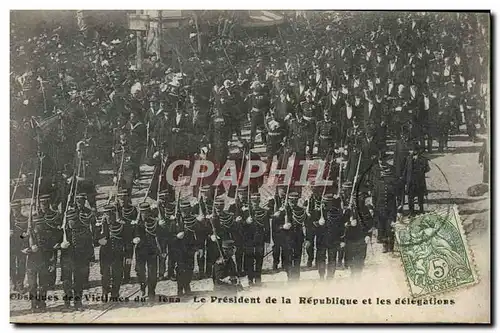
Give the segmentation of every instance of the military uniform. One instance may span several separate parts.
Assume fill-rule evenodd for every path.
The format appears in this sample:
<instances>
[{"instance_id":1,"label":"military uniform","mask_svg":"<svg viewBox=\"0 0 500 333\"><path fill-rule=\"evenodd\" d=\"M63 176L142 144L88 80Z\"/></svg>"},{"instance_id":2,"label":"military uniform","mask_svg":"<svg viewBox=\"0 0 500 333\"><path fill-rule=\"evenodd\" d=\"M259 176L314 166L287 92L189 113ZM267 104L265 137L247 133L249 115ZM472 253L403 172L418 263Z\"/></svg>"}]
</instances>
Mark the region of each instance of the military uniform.
<instances>
[{"instance_id":1,"label":"military uniform","mask_svg":"<svg viewBox=\"0 0 500 333\"><path fill-rule=\"evenodd\" d=\"M340 252L340 245L344 231L344 215L340 207L340 198L335 199L331 194L326 194L322 201L316 202L313 219L312 227L316 240L317 251L316 260L320 279L324 279L326 271L328 279L333 279L336 269L337 254ZM312 240L308 233L306 239L312 247ZM323 210L322 215L320 210Z\"/></svg>"},{"instance_id":2,"label":"military uniform","mask_svg":"<svg viewBox=\"0 0 500 333\"><path fill-rule=\"evenodd\" d=\"M130 195L127 190L120 190L117 195L121 203L117 205L117 218L119 221L119 223L123 225L123 233L125 238L129 240L133 239L133 235L135 227L134 224L138 216L138 209L132 205L130 199ZM123 279L122 281L124 285L130 281L130 275L133 255L134 253L134 246L131 241L125 243L125 251L123 263Z\"/></svg>"},{"instance_id":3,"label":"military uniform","mask_svg":"<svg viewBox=\"0 0 500 333\"><path fill-rule=\"evenodd\" d=\"M265 144L266 140L266 131L264 123L266 115L270 108L270 101L268 96L262 92L259 84L251 95L249 95L250 108L251 129L250 138L250 146L253 147L257 129L260 129L262 133L262 140Z\"/></svg>"},{"instance_id":4,"label":"military uniform","mask_svg":"<svg viewBox=\"0 0 500 333\"><path fill-rule=\"evenodd\" d=\"M284 205L285 195L283 187L281 187L282 194L276 193L273 200L268 201L268 209L272 209L274 212L272 218L272 224L271 224L273 247L272 246L273 260L273 268L275 271L278 270L278 266L281 260L282 268L287 270L288 262L285 257L284 246L284 233L281 227L284 223L285 219L284 209ZM279 191L279 187L277 187L277 191Z\"/></svg>"},{"instance_id":5,"label":"military uniform","mask_svg":"<svg viewBox=\"0 0 500 333\"><path fill-rule=\"evenodd\" d=\"M63 283L65 305L69 308L71 300L74 300L74 305L76 309L81 308L82 304L83 290L88 284L88 280L90 268L90 263L94 255L94 249L93 245L94 241L93 230L91 219L81 219L78 211L70 208L66 213L66 223L65 228L66 238L61 244L61 260L62 264L61 275L61 279Z\"/></svg>"},{"instance_id":6,"label":"military uniform","mask_svg":"<svg viewBox=\"0 0 500 333\"><path fill-rule=\"evenodd\" d=\"M103 213L99 221L96 225L99 230L97 237L100 248L99 254L100 256L100 267L102 286L102 294L106 299L111 291L111 298L119 297L119 293L123 277L123 262L128 244L132 242L131 235L127 235L123 220L117 218L116 206L109 205L104 207Z\"/></svg>"},{"instance_id":7,"label":"military uniform","mask_svg":"<svg viewBox=\"0 0 500 333\"><path fill-rule=\"evenodd\" d=\"M28 217L21 214L21 200L14 200L11 204L11 208L12 212L10 218L10 241L11 245L10 258L10 277L15 291L23 292L24 288L24 282L26 274L26 254L21 251L25 250L28 246Z\"/></svg>"},{"instance_id":8,"label":"military uniform","mask_svg":"<svg viewBox=\"0 0 500 333\"><path fill-rule=\"evenodd\" d=\"M364 201L358 205L353 213L349 214L350 218L345 225L345 233L343 237L343 242L345 242L345 259L346 265L351 271L351 275L354 276L359 275L362 271L364 267L364 262L366 257L367 245L370 241L371 237L371 232L373 224L373 218L367 207L365 206Z\"/></svg>"},{"instance_id":9,"label":"military uniform","mask_svg":"<svg viewBox=\"0 0 500 333\"><path fill-rule=\"evenodd\" d=\"M223 252L219 258L215 262L213 271L212 276L214 287L214 292L228 296L234 296L237 294L238 290L242 289L237 276L236 266L234 261L232 258L232 253L234 248L233 241L229 240L222 241L222 246Z\"/></svg>"},{"instance_id":10,"label":"military uniform","mask_svg":"<svg viewBox=\"0 0 500 333\"><path fill-rule=\"evenodd\" d=\"M273 159L276 154L279 162L281 160L281 156L283 156L282 145L284 139L286 135L286 129L283 124L283 123L276 120L274 116L266 118L265 122L267 133L266 152L267 162L266 171L269 173Z\"/></svg>"},{"instance_id":11,"label":"military uniform","mask_svg":"<svg viewBox=\"0 0 500 333\"><path fill-rule=\"evenodd\" d=\"M169 279L174 277L175 260L172 254L171 243L172 236L169 230L168 225L172 219L175 219L175 210L176 202L170 200L168 191L163 191L159 193L158 206L157 208L159 221L158 222L159 229L158 230L159 240L161 252L159 257L158 272L158 276L160 280L165 278ZM166 258L168 254L168 259Z\"/></svg>"},{"instance_id":12,"label":"military uniform","mask_svg":"<svg viewBox=\"0 0 500 333\"><path fill-rule=\"evenodd\" d=\"M209 141L211 144L210 159L215 163L216 170L220 170L226 161L229 151L228 142L231 138L231 130L229 121L218 109L211 119L209 130Z\"/></svg>"},{"instance_id":13,"label":"military uniform","mask_svg":"<svg viewBox=\"0 0 500 333\"><path fill-rule=\"evenodd\" d=\"M260 285L261 281L262 268L265 248L265 243L270 243L270 212L268 209L259 207L260 199L260 194L255 194L250 197L252 202L248 205L247 209L240 214L242 226L241 226L243 238L244 260L245 271L248 275L249 285Z\"/></svg>"},{"instance_id":14,"label":"military uniform","mask_svg":"<svg viewBox=\"0 0 500 333\"><path fill-rule=\"evenodd\" d=\"M405 186L408 197L408 205L410 213L414 213L414 198L417 197L419 206L420 213L424 213L424 196L427 195L427 189L426 185L425 174L430 171L429 163L427 158L421 155L421 152L417 152L420 148L416 146L416 151L412 154L407 156L403 177Z\"/></svg>"},{"instance_id":15,"label":"military uniform","mask_svg":"<svg viewBox=\"0 0 500 333\"><path fill-rule=\"evenodd\" d=\"M306 134L306 138L307 148L306 155L310 156L312 153L314 142L314 137L316 133L316 123L318 116L318 110L316 105L311 101L306 100L300 103L300 107L302 111L303 117L307 125L305 129Z\"/></svg>"},{"instance_id":16,"label":"military uniform","mask_svg":"<svg viewBox=\"0 0 500 333\"><path fill-rule=\"evenodd\" d=\"M196 215L192 214L191 210L191 206L189 202L185 201L179 204L180 210L175 219L170 221L170 233L172 236L172 255L174 255L174 259L177 263L177 294L180 296L192 294L190 284L192 280L194 267L194 257L196 250L200 248L200 244L203 240L200 236L199 232L202 226Z\"/></svg>"},{"instance_id":17,"label":"military uniform","mask_svg":"<svg viewBox=\"0 0 500 333\"><path fill-rule=\"evenodd\" d=\"M394 232L391 224L396 221L397 214L395 184L394 169L389 165L385 163L381 165L380 172L380 178L375 185L376 187L375 191L378 194L376 200L374 210L378 233L380 240L383 244L383 252L392 251L394 246Z\"/></svg>"},{"instance_id":18,"label":"military uniform","mask_svg":"<svg viewBox=\"0 0 500 333\"><path fill-rule=\"evenodd\" d=\"M33 239L33 243L28 250L27 265L28 287L29 296L31 301L31 309L37 311L44 311L46 307L46 303L47 291L53 286L55 281L54 274L56 270L57 253L53 250L62 240L62 233L60 229L60 224L58 219L47 220L43 215L34 215L32 222L34 226Z\"/></svg>"},{"instance_id":19,"label":"military uniform","mask_svg":"<svg viewBox=\"0 0 500 333\"><path fill-rule=\"evenodd\" d=\"M41 207L38 213L43 216L46 226L56 235L62 236L62 231L61 233L60 227L62 224L62 217L60 213L52 208L50 204L51 198L50 194L40 195L40 203ZM50 288L54 287L56 283L56 279L57 275L55 269L51 271L51 279ZM54 260L57 261L59 249L57 245L53 250L54 254ZM56 245L61 242L55 242ZM61 266L62 267L64 263L62 263Z\"/></svg>"},{"instance_id":20,"label":"military uniform","mask_svg":"<svg viewBox=\"0 0 500 333\"><path fill-rule=\"evenodd\" d=\"M318 122L316 126L315 144L318 148L318 156L323 159L326 157L330 149L332 149L339 144L337 125L333 120L329 119L329 115L327 120L325 119Z\"/></svg>"},{"instance_id":21,"label":"military uniform","mask_svg":"<svg viewBox=\"0 0 500 333\"><path fill-rule=\"evenodd\" d=\"M157 218L153 217L148 203L141 203L139 206L139 213L138 217L133 223L134 227L133 240L135 247L136 271L140 285L141 291L143 296L145 295L147 286L149 300L153 301L156 294L158 254L160 253L157 231L158 222Z\"/></svg>"}]
</instances>

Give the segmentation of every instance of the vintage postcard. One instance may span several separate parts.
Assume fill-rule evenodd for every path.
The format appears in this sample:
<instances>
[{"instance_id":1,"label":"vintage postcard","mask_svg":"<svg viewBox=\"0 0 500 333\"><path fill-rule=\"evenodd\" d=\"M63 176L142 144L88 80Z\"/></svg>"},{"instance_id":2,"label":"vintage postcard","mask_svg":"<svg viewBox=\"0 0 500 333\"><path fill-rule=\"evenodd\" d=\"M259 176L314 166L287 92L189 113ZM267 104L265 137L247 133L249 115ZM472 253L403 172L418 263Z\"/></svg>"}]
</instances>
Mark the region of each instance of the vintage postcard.
<instances>
[{"instance_id":1,"label":"vintage postcard","mask_svg":"<svg viewBox=\"0 0 500 333\"><path fill-rule=\"evenodd\" d=\"M490 162L490 12L195 10L19 10L10 12L10 321L18 323L491 323Z\"/></svg>"}]
</instances>

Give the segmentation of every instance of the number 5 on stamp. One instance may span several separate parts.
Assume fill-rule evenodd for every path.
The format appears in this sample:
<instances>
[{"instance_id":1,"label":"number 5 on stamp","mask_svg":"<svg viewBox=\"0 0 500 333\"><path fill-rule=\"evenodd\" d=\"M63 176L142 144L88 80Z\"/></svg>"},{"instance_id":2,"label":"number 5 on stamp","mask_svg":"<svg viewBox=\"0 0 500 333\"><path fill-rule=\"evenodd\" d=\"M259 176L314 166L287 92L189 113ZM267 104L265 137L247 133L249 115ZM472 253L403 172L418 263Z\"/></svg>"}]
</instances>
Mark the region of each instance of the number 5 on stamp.
<instances>
[{"instance_id":1,"label":"number 5 on stamp","mask_svg":"<svg viewBox=\"0 0 500 333\"><path fill-rule=\"evenodd\" d=\"M417 297L441 293L475 284L478 280L471 252L468 246L456 206L446 210L433 212L415 217L396 228L395 233L411 295Z\"/></svg>"}]
</instances>

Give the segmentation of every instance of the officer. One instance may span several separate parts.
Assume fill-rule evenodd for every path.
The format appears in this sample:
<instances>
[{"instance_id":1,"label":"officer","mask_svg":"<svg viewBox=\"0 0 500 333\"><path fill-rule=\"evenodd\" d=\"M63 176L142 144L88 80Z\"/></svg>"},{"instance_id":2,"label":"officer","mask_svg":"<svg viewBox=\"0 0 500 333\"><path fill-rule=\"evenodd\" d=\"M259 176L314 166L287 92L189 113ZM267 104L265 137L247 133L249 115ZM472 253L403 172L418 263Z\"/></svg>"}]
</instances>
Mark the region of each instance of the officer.
<instances>
[{"instance_id":1,"label":"officer","mask_svg":"<svg viewBox=\"0 0 500 333\"><path fill-rule=\"evenodd\" d=\"M423 148L416 143L414 148L412 149L407 157L403 177L406 190L407 188L408 200L408 205L410 214L414 214L414 198L417 197L419 207L419 211L422 215L424 212L424 198L427 194L426 179L425 174L430 171L428 160L423 154Z\"/></svg>"},{"instance_id":2,"label":"officer","mask_svg":"<svg viewBox=\"0 0 500 333\"><path fill-rule=\"evenodd\" d=\"M246 212L243 216L238 216L237 219L241 217L243 241L245 270L248 275L249 286L255 285L260 286L261 284L261 277L264 254L265 244L270 242L270 210L260 207L260 195L257 193L251 196L251 201L248 206Z\"/></svg>"},{"instance_id":3,"label":"officer","mask_svg":"<svg viewBox=\"0 0 500 333\"><path fill-rule=\"evenodd\" d=\"M323 120L317 122L316 129L314 144L317 149L318 156L322 159L325 159L327 154L329 150L335 148L339 143L339 137L337 128L338 126L331 118L330 112L327 110L323 110Z\"/></svg>"},{"instance_id":4,"label":"officer","mask_svg":"<svg viewBox=\"0 0 500 333\"><path fill-rule=\"evenodd\" d=\"M202 225L196 215L192 213L192 208L189 201L180 201L176 217L170 225L170 233L172 236L171 242L174 259L177 263L177 292L178 296L191 295L191 289L190 284L192 280L194 267L194 259L195 251L200 248L200 243L203 238L198 237L198 233Z\"/></svg>"},{"instance_id":5,"label":"officer","mask_svg":"<svg viewBox=\"0 0 500 333\"><path fill-rule=\"evenodd\" d=\"M235 256L237 271L239 277L245 276L246 269L244 260L245 256L245 248L244 227L244 223L248 216L250 207L248 188L249 187L241 186L237 190L237 195L234 204L230 206L230 211L234 212L236 228L238 229L235 235L235 243L236 249Z\"/></svg>"},{"instance_id":6,"label":"officer","mask_svg":"<svg viewBox=\"0 0 500 333\"><path fill-rule=\"evenodd\" d=\"M288 271L287 273L289 282L290 281L300 280L300 265L302 256L302 252L305 235L303 231L305 228L306 234L310 233L308 222L308 217L304 208L298 205L299 194L295 192L290 193L288 198L289 202L288 207L286 207L285 223L281 227L284 231L285 237L284 241L285 245L284 249L285 257L288 261Z\"/></svg>"},{"instance_id":7,"label":"officer","mask_svg":"<svg viewBox=\"0 0 500 333\"><path fill-rule=\"evenodd\" d=\"M61 229L62 223L62 218L61 214L57 211L52 209L50 204L51 198L49 194L44 194L39 197L40 205L39 210L39 214L43 216L44 222L46 226L52 233L53 237L59 239L62 235ZM54 244L57 246L53 249L54 255L54 268L57 261L59 247L56 245L61 243L54 240ZM50 286L51 288L55 285L56 281L56 271L55 269L51 271L51 282Z\"/></svg>"},{"instance_id":8,"label":"officer","mask_svg":"<svg viewBox=\"0 0 500 333\"><path fill-rule=\"evenodd\" d=\"M274 156L277 156L279 162L281 158L280 156L284 154L283 153L284 142L286 135L286 129L283 123L276 119L274 110L271 111L268 117L266 117L265 123L267 132L266 153L267 158L266 173L269 173Z\"/></svg>"},{"instance_id":9,"label":"officer","mask_svg":"<svg viewBox=\"0 0 500 333\"><path fill-rule=\"evenodd\" d=\"M175 261L170 248L172 236L169 231L169 224L175 217L175 209L176 203L173 199L168 190L164 190L159 193L157 206L158 218L158 225L159 227L158 232L161 251L159 258L158 271L158 278L161 280L174 278L175 277L174 273ZM168 253L168 259L166 258Z\"/></svg>"},{"instance_id":10,"label":"officer","mask_svg":"<svg viewBox=\"0 0 500 333\"><path fill-rule=\"evenodd\" d=\"M373 225L373 217L365 204L365 197L363 196L358 203L353 211L348 210L346 216L348 220L345 225L345 233L343 239L343 244L345 247L346 266L351 269L351 276L357 276L363 271L367 250L367 246L371 241L371 233Z\"/></svg>"},{"instance_id":11,"label":"officer","mask_svg":"<svg viewBox=\"0 0 500 333\"><path fill-rule=\"evenodd\" d=\"M306 99L300 103L300 108L302 111L303 117L306 123L307 149L306 154L309 158L312 154L313 147L314 143L314 137L316 133L316 124L318 117L318 109L316 105L313 101L310 92L305 92Z\"/></svg>"},{"instance_id":12,"label":"officer","mask_svg":"<svg viewBox=\"0 0 500 333\"><path fill-rule=\"evenodd\" d=\"M216 169L214 173L218 175L218 172L222 167L226 161L229 151L228 143L231 139L231 127L230 119L223 115L220 107L216 107L210 121L209 132L208 137L210 144L210 158L214 163Z\"/></svg>"},{"instance_id":13,"label":"officer","mask_svg":"<svg viewBox=\"0 0 500 333\"><path fill-rule=\"evenodd\" d=\"M222 253L215 263L212 277L214 286L214 292L228 296L236 295L238 291L243 289L237 276L236 265L232 257L233 257L235 250L234 242L231 240L224 240L222 243Z\"/></svg>"},{"instance_id":14,"label":"officer","mask_svg":"<svg viewBox=\"0 0 500 333\"><path fill-rule=\"evenodd\" d=\"M66 237L61 244L61 261L63 262L61 272L61 279L63 283L64 295L64 303L66 308L69 308L73 299L75 310L82 310L83 289L88 286L88 282L90 267L90 263L94 255L94 249L93 245L94 241L93 231L90 227L91 223L85 219L81 221L82 210L79 211L71 208L66 213L66 220L65 231Z\"/></svg>"},{"instance_id":15,"label":"officer","mask_svg":"<svg viewBox=\"0 0 500 333\"><path fill-rule=\"evenodd\" d=\"M278 185L276 187L276 191L274 199L268 201L268 208L272 209L273 213L272 220L272 237L273 245L272 249L273 257L273 270L278 272L278 268L280 261L282 265L281 269L288 270L288 262L286 259L284 249L285 246L284 241L284 231L282 228L285 222L285 206L286 188L282 185Z\"/></svg>"},{"instance_id":16,"label":"officer","mask_svg":"<svg viewBox=\"0 0 500 333\"><path fill-rule=\"evenodd\" d=\"M136 271L140 285L142 296L146 296L146 286L148 291L148 300L153 302L156 294L157 274L157 267L158 259L157 257L160 252L157 234L157 227L158 223L157 219L153 216L149 203L144 202L139 204L139 214L137 218L133 223L134 227L133 240L135 247Z\"/></svg>"},{"instance_id":17,"label":"officer","mask_svg":"<svg viewBox=\"0 0 500 333\"><path fill-rule=\"evenodd\" d=\"M84 193L80 193L75 196L76 204L76 209L78 213L79 217L79 221L87 227L90 231L91 235L95 238L96 234L95 223L96 225L96 219L94 209L86 207L86 202L92 202L88 200L88 196ZM92 257L92 261L95 261L95 257L93 253ZM87 284L85 290L88 286ZM88 281L88 276L87 279Z\"/></svg>"},{"instance_id":18,"label":"officer","mask_svg":"<svg viewBox=\"0 0 500 333\"><path fill-rule=\"evenodd\" d=\"M375 214L377 221L377 228L380 239L383 244L383 251L384 253L393 251L394 243L394 236L393 225L396 221L397 214L395 186L396 180L394 176L394 171L392 166L388 164L386 160L381 160L379 163L380 176L375 185L375 190L378 195L377 196L375 204Z\"/></svg>"},{"instance_id":19,"label":"officer","mask_svg":"<svg viewBox=\"0 0 500 333\"><path fill-rule=\"evenodd\" d=\"M100 268L102 284L102 294L103 298L107 299L111 291L111 297L115 298L119 297L119 293L123 277L123 263L128 244L132 242L131 235L127 235L125 228L125 223L123 219L117 219L117 213L116 206L110 205L106 205L103 209L103 211L97 226L99 230L97 237L100 248L99 254L100 256Z\"/></svg>"},{"instance_id":20,"label":"officer","mask_svg":"<svg viewBox=\"0 0 500 333\"><path fill-rule=\"evenodd\" d=\"M316 258L319 276L322 281L325 277L325 271L328 279L333 279L336 269L336 262L337 254L340 250L341 238L344 232L344 216L341 208L340 197L335 197L331 194L327 192L319 202L315 200L315 203L319 203L319 207L315 205L318 208L314 211L316 213L313 224L314 234L316 238L317 254ZM311 247L312 241L306 234L306 248Z\"/></svg>"},{"instance_id":21,"label":"officer","mask_svg":"<svg viewBox=\"0 0 500 333\"><path fill-rule=\"evenodd\" d=\"M32 236L33 241L30 245L24 252L28 254L27 261L27 270L29 297L31 301L31 309L35 312L44 312L46 308L47 291L54 285L54 273L56 269L57 252L53 250L62 240L62 233L60 229L60 225L45 219L44 215L34 215L32 221L34 228Z\"/></svg>"},{"instance_id":22,"label":"officer","mask_svg":"<svg viewBox=\"0 0 500 333\"><path fill-rule=\"evenodd\" d=\"M262 140L265 145L266 141L266 131L264 123L265 117L270 108L270 100L268 96L264 93L262 85L258 82L254 82L251 87L254 92L246 98L249 100L250 110L251 133L250 134L250 147L253 147L255 140L256 133L257 129L261 129L261 134Z\"/></svg>"},{"instance_id":23,"label":"officer","mask_svg":"<svg viewBox=\"0 0 500 333\"><path fill-rule=\"evenodd\" d=\"M313 186L311 194L307 202L306 213L308 216L308 223L316 222L320 219L321 211L322 200L322 196L323 186ZM306 236L307 243L306 241L307 267L313 267L314 255L315 249L317 245L316 240L316 228L312 227L312 228L308 230L312 231Z\"/></svg>"},{"instance_id":24,"label":"officer","mask_svg":"<svg viewBox=\"0 0 500 333\"><path fill-rule=\"evenodd\" d=\"M11 203L10 230L11 247L10 258L10 274L11 282L14 287L14 290L20 293L24 292L24 281L26 273L26 255L21 251L28 247L28 218L21 213L21 200L13 200Z\"/></svg>"},{"instance_id":25,"label":"officer","mask_svg":"<svg viewBox=\"0 0 500 333\"><path fill-rule=\"evenodd\" d=\"M125 189L118 191L117 198L117 218L119 223L123 225L125 237L130 240L132 239L134 227L133 223L137 219L138 215L138 211L136 207L132 205L129 192ZM125 255L123 265L123 279L122 283L126 284L130 282L130 276L134 245L130 242L125 243Z\"/></svg>"}]
</instances>

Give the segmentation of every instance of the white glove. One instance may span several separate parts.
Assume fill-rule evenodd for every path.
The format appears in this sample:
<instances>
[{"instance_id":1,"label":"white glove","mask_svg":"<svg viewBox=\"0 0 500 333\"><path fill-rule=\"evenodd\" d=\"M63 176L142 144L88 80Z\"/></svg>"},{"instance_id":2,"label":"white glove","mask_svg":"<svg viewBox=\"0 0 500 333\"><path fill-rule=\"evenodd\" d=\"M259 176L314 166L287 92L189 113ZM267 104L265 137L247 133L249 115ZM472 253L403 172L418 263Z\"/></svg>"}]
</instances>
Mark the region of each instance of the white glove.
<instances>
[{"instance_id":1,"label":"white glove","mask_svg":"<svg viewBox=\"0 0 500 333\"><path fill-rule=\"evenodd\" d=\"M203 221L204 219L204 215L202 214L198 214L196 219L199 221Z\"/></svg>"},{"instance_id":2,"label":"white glove","mask_svg":"<svg viewBox=\"0 0 500 333\"><path fill-rule=\"evenodd\" d=\"M283 206L279 208L280 213L281 212L285 210L285 206L284 208Z\"/></svg>"},{"instance_id":3,"label":"white glove","mask_svg":"<svg viewBox=\"0 0 500 333\"><path fill-rule=\"evenodd\" d=\"M218 241L217 240L217 236L215 234L211 234L213 235L210 235L210 239L214 242Z\"/></svg>"},{"instance_id":4,"label":"white glove","mask_svg":"<svg viewBox=\"0 0 500 333\"><path fill-rule=\"evenodd\" d=\"M240 209L245 212L246 211L248 211L248 207L245 206Z\"/></svg>"},{"instance_id":5,"label":"white glove","mask_svg":"<svg viewBox=\"0 0 500 333\"><path fill-rule=\"evenodd\" d=\"M341 242L340 245L341 248L344 248L345 246L345 242Z\"/></svg>"},{"instance_id":6,"label":"white glove","mask_svg":"<svg viewBox=\"0 0 500 333\"><path fill-rule=\"evenodd\" d=\"M313 152L313 155L318 153L318 147L314 147L313 150L312 154Z\"/></svg>"},{"instance_id":7,"label":"white glove","mask_svg":"<svg viewBox=\"0 0 500 333\"><path fill-rule=\"evenodd\" d=\"M367 245L370 241L371 237L369 236L365 236L365 242Z\"/></svg>"},{"instance_id":8,"label":"white glove","mask_svg":"<svg viewBox=\"0 0 500 333\"><path fill-rule=\"evenodd\" d=\"M312 243L310 241L306 240L305 243L305 248L307 249L311 247Z\"/></svg>"},{"instance_id":9,"label":"white glove","mask_svg":"<svg viewBox=\"0 0 500 333\"><path fill-rule=\"evenodd\" d=\"M208 214L210 215L206 215L207 220L208 219L212 219L213 218L213 214Z\"/></svg>"},{"instance_id":10,"label":"white glove","mask_svg":"<svg viewBox=\"0 0 500 333\"><path fill-rule=\"evenodd\" d=\"M204 251L203 249L199 249L196 251L197 253L198 258L202 258L204 255Z\"/></svg>"},{"instance_id":11,"label":"white glove","mask_svg":"<svg viewBox=\"0 0 500 333\"><path fill-rule=\"evenodd\" d=\"M63 241L61 244L61 248L63 249L67 249L70 245L71 244L67 241Z\"/></svg>"},{"instance_id":12,"label":"white glove","mask_svg":"<svg viewBox=\"0 0 500 333\"><path fill-rule=\"evenodd\" d=\"M27 238L28 237L28 233L27 232L23 232L22 234L22 238ZM12 233L14 232L12 231L11 231Z\"/></svg>"},{"instance_id":13,"label":"white glove","mask_svg":"<svg viewBox=\"0 0 500 333\"><path fill-rule=\"evenodd\" d=\"M107 244L107 240L106 238L102 238L98 240L98 243L103 246Z\"/></svg>"},{"instance_id":14,"label":"white glove","mask_svg":"<svg viewBox=\"0 0 500 333\"><path fill-rule=\"evenodd\" d=\"M228 277L223 278L221 281L228 284L231 283L231 277L228 276Z\"/></svg>"},{"instance_id":15,"label":"white glove","mask_svg":"<svg viewBox=\"0 0 500 333\"><path fill-rule=\"evenodd\" d=\"M117 178L115 175L113 178L113 183L116 184L118 179Z\"/></svg>"},{"instance_id":16,"label":"white glove","mask_svg":"<svg viewBox=\"0 0 500 333\"><path fill-rule=\"evenodd\" d=\"M38 246L37 245L33 245L31 248L31 251L34 252L38 252Z\"/></svg>"},{"instance_id":17,"label":"white glove","mask_svg":"<svg viewBox=\"0 0 500 333\"><path fill-rule=\"evenodd\" d=\"M160 219L158 224L163 227L164 225L165 227L166 221L164 219Z\"/></svg>"},{"instance_id":18,"label":"white glove","mask_svg":"<svg viewBox=\"0 0 500 333\"><path fill-rule=\"evenodd\" d=\"M285 223L282 227L282 229L287 230L289 230L291 228L291 224L289 223Z\"/></svg>"},{"instance_id":19,"label":"white glove","mask_svg":"<svg viewBox=\"0 0 500 333\"><path fill-rule=\"evenodd\" d=\"M171 220L175 220L175 216L173 215L171 215L169 219Z\"/></svg>"},{"instance_id":20,"label":"white glove","mask_svg":"<svg viewBox=\"0 0 500 333\"><path fill-rule=\"evenodd\" d=\"M246 220L247 225L248 224L251 224L253 221L254 220L250 217L249 216Z\"/></svg>"},{"instance_id":21,"label":"white glove","mask_svg":"<svg viewBox=\"0 0 500 333\"><path fill-rule=\"evenodd\" d=\"M357 220L355 219L351 219L350 224L352 227L358 226L357 225Z\"/></svg>"},{"instance_id":22,"label":"white glove","mask_svg":"<svg viewBox=\"0 0 500 333\"><path fill-rule=\"evenodd\" d=\"M180 232L175 236L179 239L183 239L185 234L184 231L180 231L182 232Z\"/></svg>"},{"instance_id":23,"label":"white glove","mask_svg":"<svg viewBox=\"0 0 500 333\"><path fill-rule=\"evenodd\" d=\"M140 237L137 237L133 238L133 244L138 244L140 241Z\"/></svg>"},{"instance_id":24,"label":"white glove","mask_svg":"<svg viewBox=\"0 0 500 333\"><path fill-rule=\"evenodd\" d=\"M321 226L325 225L325 219L322 217L321 217L318 222L319 225Z\"/></svg>"},{"instance_id":25,"label":"white glove","mask_svg":"<svg viewBox=\"0 0 500 333\"><path fill-rule=\"evenodd\" d=\"M241 222L242 221L242 217L241 216L237 216L235 220L237 222Z\"/></svg>"},{"instance_id":26,"label":"white glove","mask_svg":"<svg viewBox=\"0 0 500 333\"><path fill-rule=\"evenodd\" d=\"M155 159L159 156L159 152L158 151L153 154L153 159Z\"/></svg>"},{"instance_id":27,"label":"white glove","mask_svg":"<svg viewBox=\"0 0 500 333\"><path fill-rule=\"evenodd\" d=\"M278 211L274 213L273 216L275 217L279 217L280 216L280 212L282 211Z\"/></svg>"}]
</instances>

